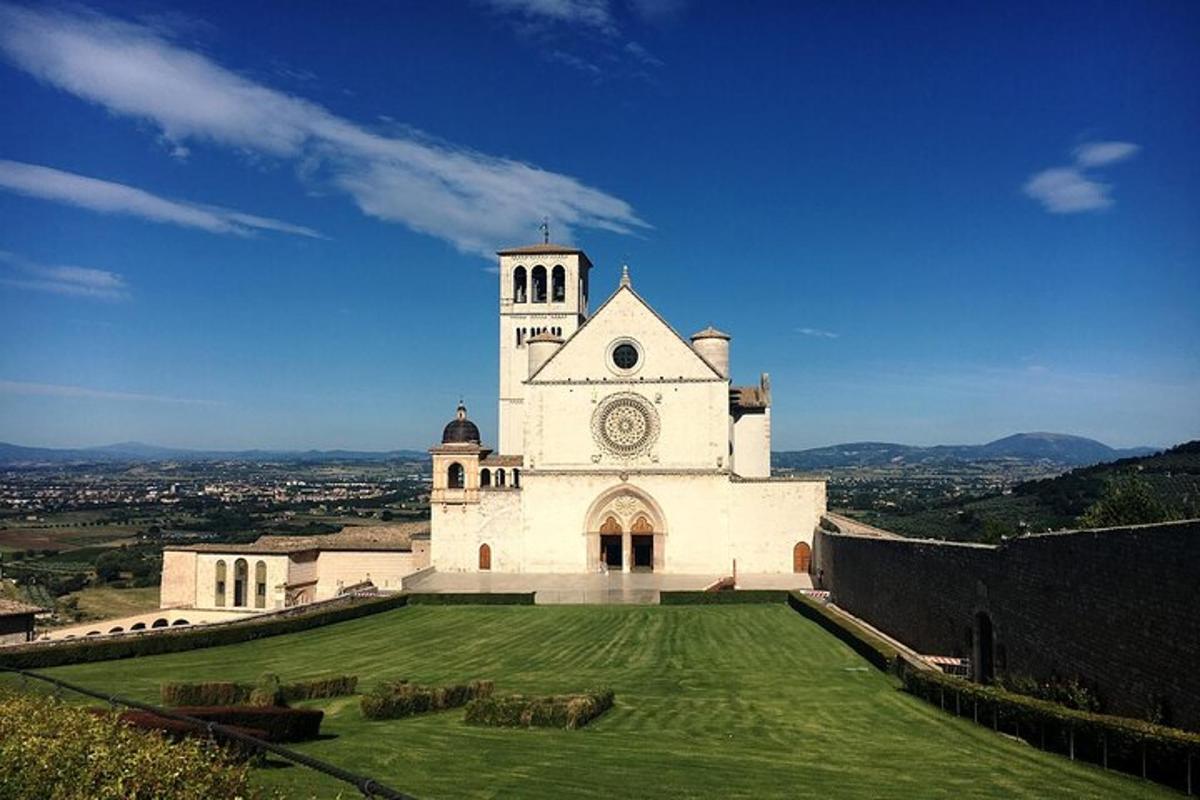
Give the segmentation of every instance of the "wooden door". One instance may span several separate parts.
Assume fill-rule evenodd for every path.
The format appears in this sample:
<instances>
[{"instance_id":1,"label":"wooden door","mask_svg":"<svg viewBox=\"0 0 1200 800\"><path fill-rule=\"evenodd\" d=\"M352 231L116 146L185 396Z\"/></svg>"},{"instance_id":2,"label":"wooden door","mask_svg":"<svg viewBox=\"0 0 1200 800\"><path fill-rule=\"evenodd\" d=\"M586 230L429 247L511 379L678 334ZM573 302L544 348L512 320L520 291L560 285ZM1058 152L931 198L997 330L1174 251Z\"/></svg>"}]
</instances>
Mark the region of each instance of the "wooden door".
<instances>
[{"instance_id":1,"label":"wooden door","mask_svg":"<svg viewBox=\"0 0 1200 800\"><path fill-rule=\"evenodd\" d=\"M793 567L794 573L805 573L809 572L811 560L811 548L806 542L800 542L795 545L793 552Z\"/></svg>"},{"instance_id":2,"label":"wooden door","mask_svg":"<svg viewBox=\"0 0 1200 800\"><path fill-rule=\"evenodd\" d=\"M479 570L484 571L489 571L491 568L491 552L489 544L482 544L479 549Z\"/></svg>"}]
</instances>

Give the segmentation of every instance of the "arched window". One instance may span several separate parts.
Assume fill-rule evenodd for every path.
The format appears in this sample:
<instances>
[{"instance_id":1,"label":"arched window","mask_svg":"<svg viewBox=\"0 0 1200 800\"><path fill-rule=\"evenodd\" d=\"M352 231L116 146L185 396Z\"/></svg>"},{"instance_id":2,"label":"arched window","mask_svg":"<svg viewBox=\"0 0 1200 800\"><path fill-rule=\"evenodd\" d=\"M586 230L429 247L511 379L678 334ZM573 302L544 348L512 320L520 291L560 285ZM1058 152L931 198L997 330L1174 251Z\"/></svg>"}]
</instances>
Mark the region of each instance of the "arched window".
<instances>
[{"instance_id":1,"label":"arched window","mask_svg":"<svg viewBox=\"0 0 1200 800\"><path fill-rule=\"evenodd\" d=\"M563 266L557 264L552 271L551 294L551 302L561 302L565 301L565 270Z\"/></svg>"},{"instance_id":2,"label":"arched window","mask_svg":"<svg viewBox=\"0 0 1200 800\"><path fill-rule=\"evenodd\" d=\"M523 342L523 329L516 329L515 336L515 342L517 347L521 346Z\"/></svg>"},{"instance_id":3,"label":"arched window","mask_svg":"<svg viewBox=\"0 0 1200 800\"><path fill-rule=\"evenodd\" d=\"M479 570L484 571L490 571L491 567L491 550L489 545L485 543L480 546L479 551Z\"/></svg>"},{"instance_id":4,"label":"arched window","mask_svg":"<svg viewBox=\"0 0 1200 800\"><path fill-rule=\"evenodd\" d=\"M449 465L447 475L447 486L451 489L460 489L464 488L464 469L461 464L454 462Z\"/></svg>"},{"instance_id":5,"label":"arched window","mask_svg":"<svg viewBox=\"0 0 1200 800\"><path fill-rule=\"evenodd\" d=\"M152 623L151 628L157 628L168 627L169 624L167 619L159 618Z\"/></svg>"},{"instance_id":6,"label":"arched window","mask_svg":"<svg viewBox=\"0 0 1200 800\"><path fill-rule=\"evenodd\" d=\"M226 562L223 560L217 560L215 568L215 578L214 605L218 607L222 607L226 605Z\"/></svg>"},{"instance_id":7,"label":"arched window","mask_svg":"<svg viewBox=\"0 0 1200 800\"><path fill-rule=\"evenodd\" d=\"M505 477L505 472L502 468L498 468L495 472L495 480L496 486L501 487L506 485Z\"/></svg>"},{"instance_id":8,"label":"arched window","mask_svg":"<svg viewBox=\"0 0 1200 800\"><path fill-rule=\"evenodd\" d=\"M513 279L513 297L515 303L525 303L527 296L527 280L525 267L521 266L517 266L514 272Z\"/></svg>"},{"instance_id":9,"label":"arched window","mask_svg":"<svg viewBox=\"0 0 1200 800\"><path fill-rule=\"evenodd\" d=\"M512 485L517 488L521 487L520 486L520 471L516 468L512 468Z\"/></svg>"},{"instance_id":10,"label":"arched window","mask_svg":"<svg viewBox=\"0 0 1200 800\"><path fill-rule=\"evenodd\" d=\"M234 566L234 600L233 605L236 607L245 607L247 602L248 563L245 559L236 559Z\"/></svg>"},{"instance_id":11,"label":"arched window","mask_svg":"<svg viewBox=\"0 0 1200 800\"><path fill-rule=\"evenodd\" d=\"M256 608L265 608L267 595L267 568L265 562L260 560L256 563L255 572L255 597L254 604Z\"/></svg>"},{"instance_id":12,"label":"arched window","mask_svg":"<svg viewBox=\"0 0 1200 800\"><path fill-rule=\"evenodd\" d=\"M547 276L545 266L538 265L533 268L532 272L531 301L535 303L545 303L547 298Z\"/></svg>"},{"instance_id":13,"label":"arched window","mask_svg":"<svg viewBox=\"0 0 1200 800\"><path fill-rule=\"evenodd\" d=\"M483 468L480 473L480 482L481 486L491 486L491 471L487 468Z\"/></svg>"}]
</instances>

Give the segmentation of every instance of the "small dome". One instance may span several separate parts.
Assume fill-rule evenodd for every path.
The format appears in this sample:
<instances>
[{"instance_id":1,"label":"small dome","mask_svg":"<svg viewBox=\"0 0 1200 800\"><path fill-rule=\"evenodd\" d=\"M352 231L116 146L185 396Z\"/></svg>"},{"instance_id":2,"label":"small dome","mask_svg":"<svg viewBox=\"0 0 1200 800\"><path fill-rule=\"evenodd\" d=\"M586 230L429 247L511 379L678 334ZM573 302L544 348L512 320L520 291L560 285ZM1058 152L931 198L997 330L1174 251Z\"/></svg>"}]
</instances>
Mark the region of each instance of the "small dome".
<instances>
[{"instance_id":1,"label":"small dome","mask_svg":"<svg viewBox=\"0 0 1200 800\"><path fill-rule=\"evenodd\" d=\"M459 403L456 412L456 418L445 426L442 439L442 444L480 443L480 434L476 425L467 418L465 405Z\"/></svg>"},{"instance_id":2,"label":"small dome","mask_svg":"<svg viewBox=\"0 0 1200 800\"><path fill-rule=\"evenodd\" d=\"M698 339L714 338L727 340L731 339L730 335L719 330L710 325L704 329L694 334L690 338L694 341Z\"/></svg>"}]
</instances>

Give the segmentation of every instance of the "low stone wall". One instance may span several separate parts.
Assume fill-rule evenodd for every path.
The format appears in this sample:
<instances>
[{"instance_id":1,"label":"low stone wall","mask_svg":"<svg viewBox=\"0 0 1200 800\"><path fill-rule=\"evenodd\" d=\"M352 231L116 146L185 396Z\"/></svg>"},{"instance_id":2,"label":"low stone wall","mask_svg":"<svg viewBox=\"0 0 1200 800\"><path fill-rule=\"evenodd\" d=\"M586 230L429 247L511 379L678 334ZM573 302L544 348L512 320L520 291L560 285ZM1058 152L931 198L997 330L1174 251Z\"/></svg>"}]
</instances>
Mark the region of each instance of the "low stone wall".
<instances>
[{"instance_id":1,"label":"low stone wall","mask_svg":"<svg viewBox=\"0 0 1200 800\"><path fill-rule=\"evenodd\" d=\"M836 518L816 535L813 572L830 592L832 602L922 653L980 658L980 626L990 621L996 671L1042 679L1078 679L1096 691L1108 713L1144 718L1159 710L1167 723L1200 731L1200 520L1149 526L1049 534L1012 539L996 547L894 537L859 529Z\"/></svg>"}]
</instances>

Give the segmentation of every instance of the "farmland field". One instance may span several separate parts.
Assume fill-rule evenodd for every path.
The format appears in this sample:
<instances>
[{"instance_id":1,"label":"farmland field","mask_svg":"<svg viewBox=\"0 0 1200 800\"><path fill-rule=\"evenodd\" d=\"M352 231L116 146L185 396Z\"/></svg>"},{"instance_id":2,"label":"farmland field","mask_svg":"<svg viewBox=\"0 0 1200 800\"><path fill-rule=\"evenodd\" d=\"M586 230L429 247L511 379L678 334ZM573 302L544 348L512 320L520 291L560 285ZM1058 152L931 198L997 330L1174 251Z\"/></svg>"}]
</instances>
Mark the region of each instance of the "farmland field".
<instances>
[{"instance_id":1,"label":"farmland field","mask_svg":"<svg viewBox=\"0 0 1200 800\"><path fill-rule=\"evenodd\" d=\"M460 710L379 723L363 719L355 697L309 703L326 711L322 740L299 745L302 750L420 797L727 797L1114 798L1175 796L1165 789L1041 751L948 715L906 694L819 627L782 605L710 607L411 607L293 635L183 653L58 668L46 672L88 686L157 703L159 683L169 680L251 680L266 670L290 679L334 671L359 675L362 690L385 678L408 678L425 684L494 679L498 691L563 692L610 685L616 692L616 708L581 731L491 729L466 726ZM355 791L297 767L270 767L257 772L260 782L297 797L350 795Z\"/></svg>"}]
</instances>

